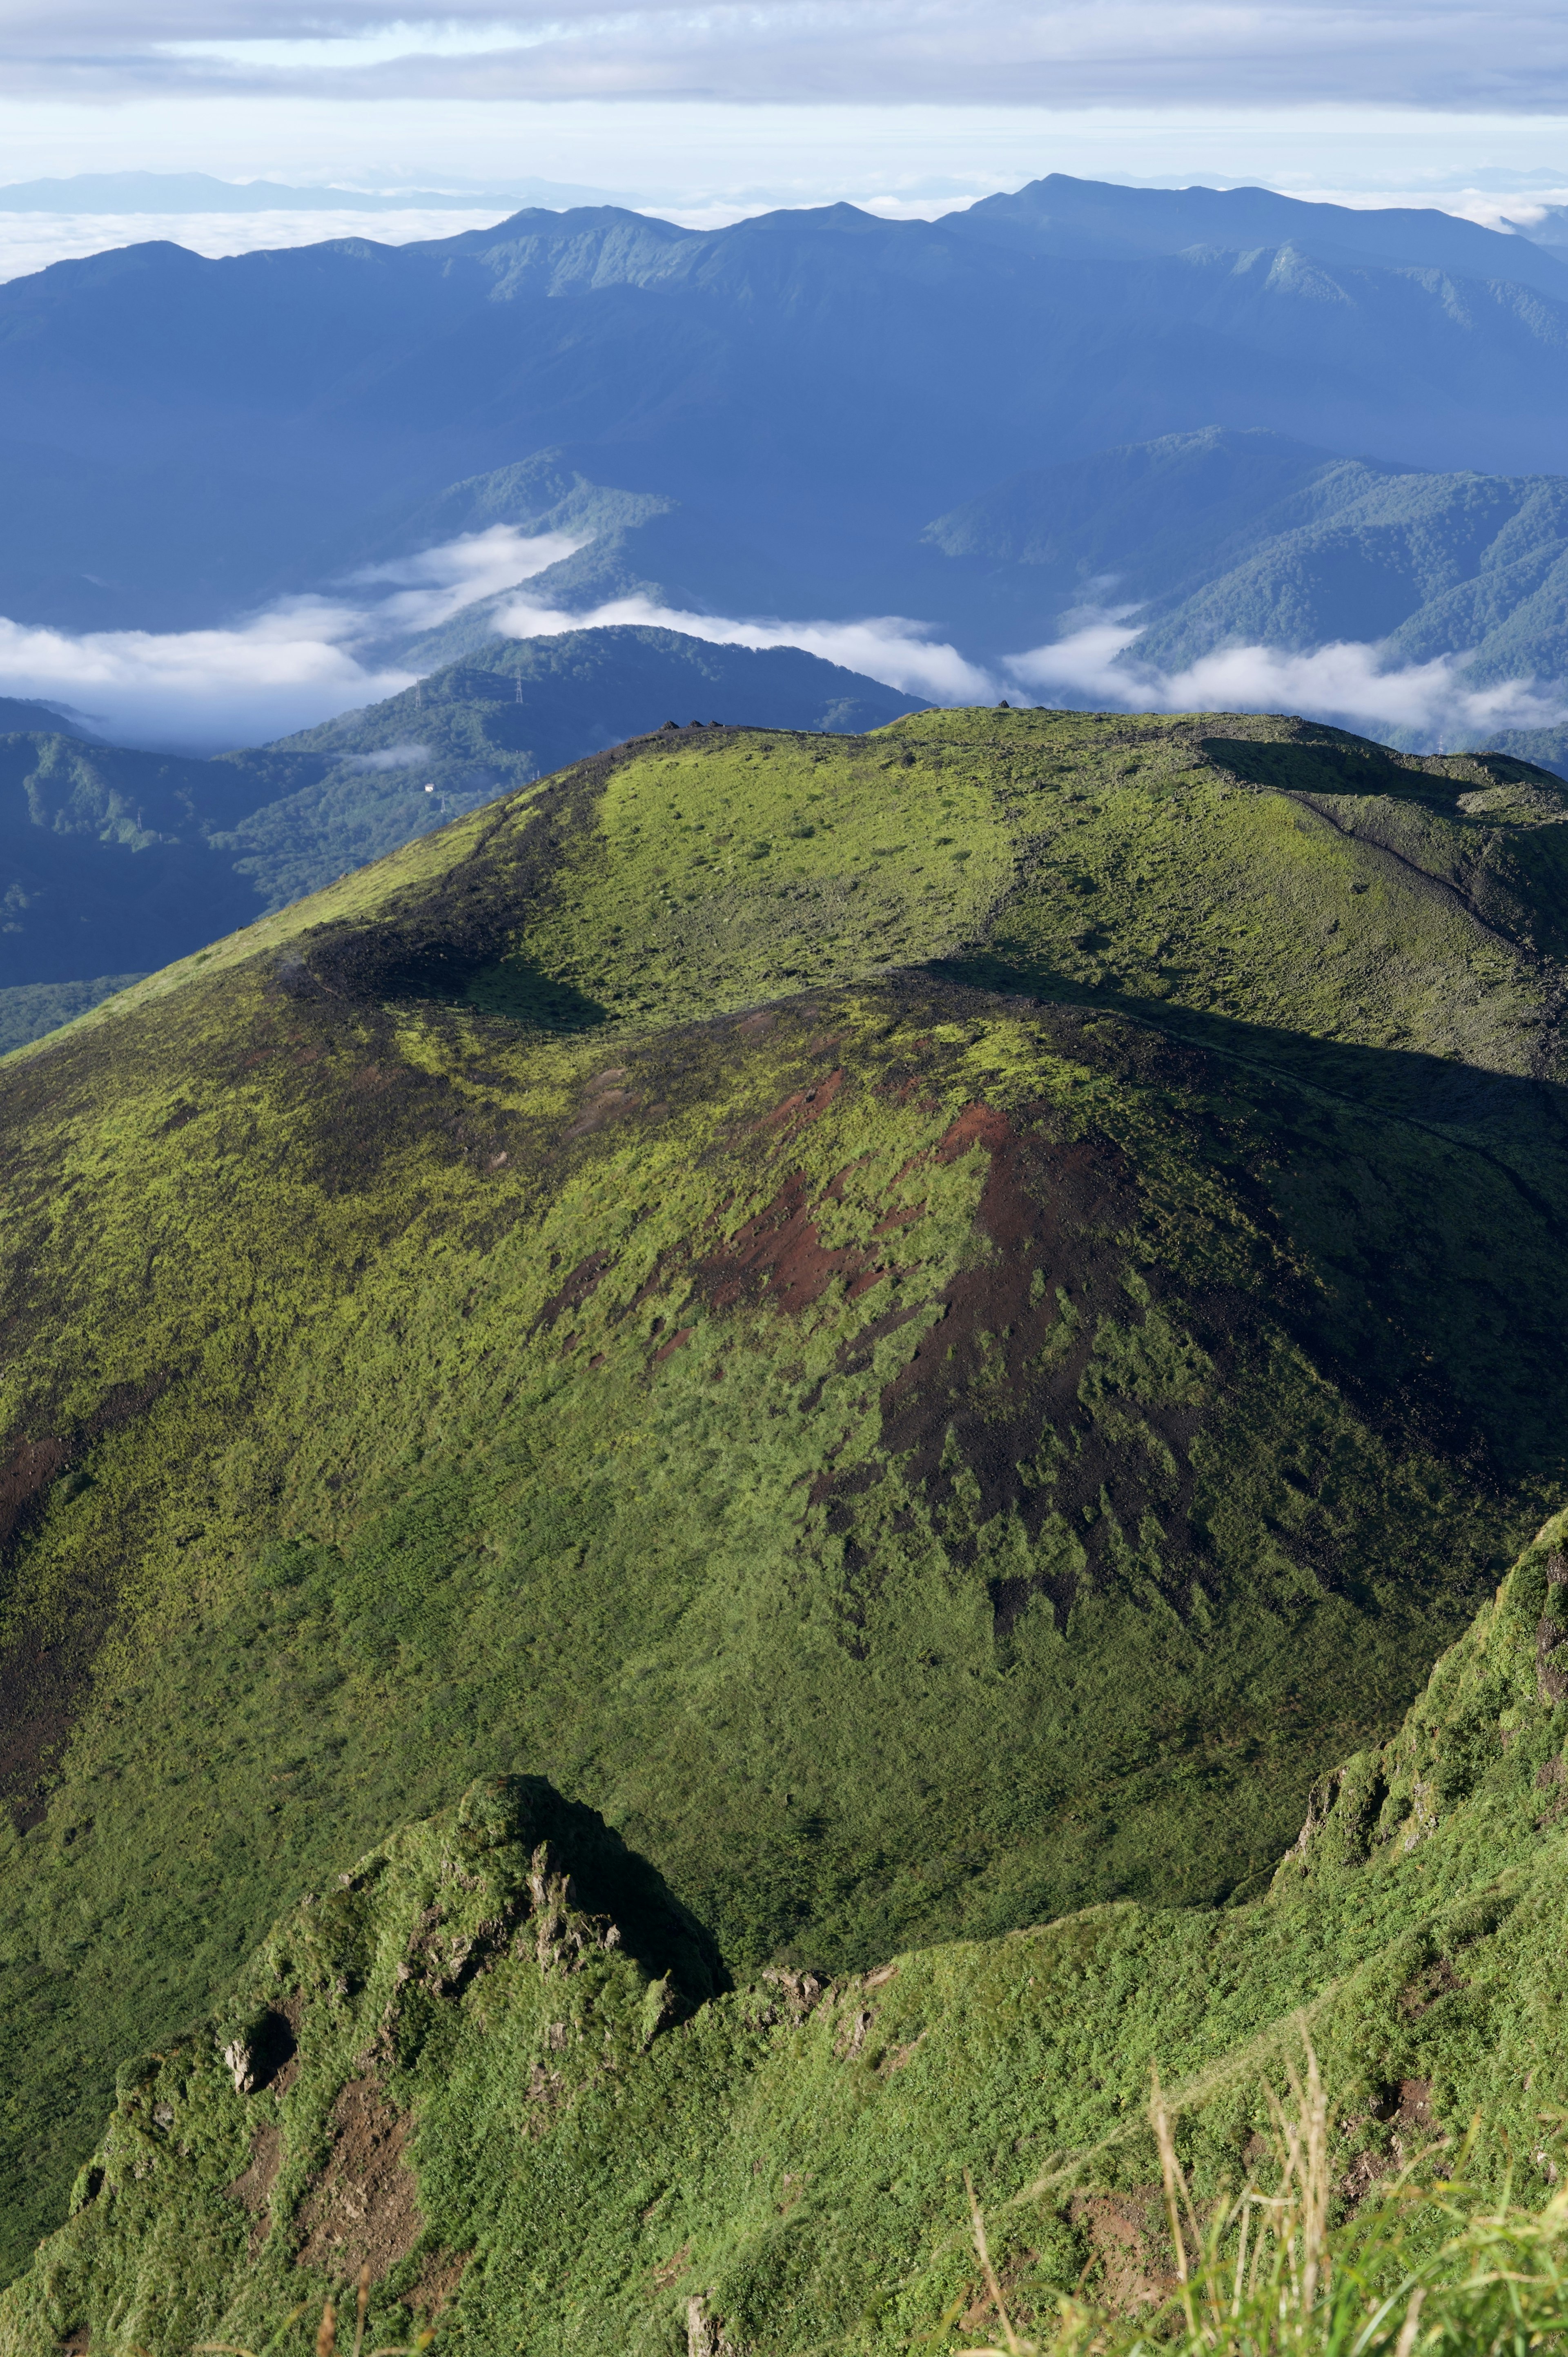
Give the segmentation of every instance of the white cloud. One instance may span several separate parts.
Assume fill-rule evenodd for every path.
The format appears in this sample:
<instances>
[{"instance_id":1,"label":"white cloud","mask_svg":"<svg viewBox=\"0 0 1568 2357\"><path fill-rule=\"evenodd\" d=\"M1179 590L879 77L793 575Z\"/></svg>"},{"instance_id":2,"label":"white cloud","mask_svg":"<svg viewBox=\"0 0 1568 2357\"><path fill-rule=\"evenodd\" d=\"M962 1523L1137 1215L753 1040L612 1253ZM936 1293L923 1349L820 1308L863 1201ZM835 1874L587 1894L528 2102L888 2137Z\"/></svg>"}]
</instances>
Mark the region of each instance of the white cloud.
<instances>
[{"instance_id":1,"label":"white cloud","mask_svg":"<svg viewBox=\"0 0 1568 2357\"><path fill-rule=\"evenodd\" d=\"M395 561L363 569L338 587L356 595L293 597L227 628L173 633L115 631L79 635L0 619L0 694L69 703L101 734L120 742L207 750L263 742L399 693L418 674L371 654L378 642L436 625L467 604L512 585L571 553L582 541L567 534L529 535L498 525Z\"/></svg>"},{"instance_id":2,"label":"white cloud","mask_svg":"<svg viewBox=\"0 0 1568 2357\"><path fill-rule=\"evenodd\" d=\"M513 591L498 608L493 627L520 640L622 624L665 629L719 644L800 650L936 704L993 703L1002 694L1130 710L1292 710L1371 732L1411 731L1434 744L1496 729L1550 726L1568 722L1568 687L1528 679L1480 689L1464 680L1461 652L1419 665L1392 666L1379 644L1338 643L1301 654L1257 646L1223 650L1174 673L1137 662L1135 608L1080 608L1079 625L1061 640L983 666L920 620L891 614L844 620L743 619L687 612L633 596L580 613L549 608L528 596L526 580L583 544L573 534L529 535L498 525L348 576L332 597L295 597L225 628L175 633L123 631L74 634L0 619L0 694L63 704L112 741L201 751L267 741L402 692L419 675L395 660L398 640L434 627L473 601ZM357 767L384 771L424 763L429 748L411 739L358 759Z\"/></svg>"},{"instance_id":3,"label":"white cloud","mask_svg":"<svg viewBox=\"0 0 1568 2357\"><path fill-rule=\"evenodd\" d=\"M366 753L343 757L339 764L343 769L353 771L381 772L424 765L431 759L431 748L424 743L407 741Z\"/></svg>"},{"instance_id":4,"label":"white cloud","mask_svg":"<svg viewBox=\"0 0 1568 2357\"><path fill-rule=\"evenodd\" d=\"M527 535L511 526L499 524L406 556L358 570L345 576L343 587L387 590L375 606L376 625L385 634L432 629L467 604L499 593L575 554L592 535L562 533Z\"/></svg>"},{"instance_id":5,"label":"white cloud","mask_svg":"<svg viewBox=\"0 0 1568 2357\"><path fill-rule=\"evenodd\" d=\"M1057 642L1005 660L1004 670L1035 695L1052 692L1128 710L1258 710L1298 713L1371 733L1415 731L1439 749L1444 742L1492 730L1555 726L1568 720L1568 689L1562 683L1523 679L1479 688L1462 677L1467 656L1461 651L1419 665L1390 665L1385 648L1376 642L1337 642L1302 653L1254 645L1219 651L1174 673L1124 660L1139 633L1122 619L1101 619Z\"/></svg>"},{"instance_id":6,"label":"white cloud","mask_svg":"<svg viewBox=\"0 0 1568 2357\"><path fill-rule=\"evenodd\" d=\"M0 619L0 694L64 703L112 741L198 751L263 742L402 692L418 676L386 655L401 636L435 627L461 607L521 583L583 544L566 534L527 536L499 526L350 575L336 597L296 597L227 628L175 633L124 631L75 634ZM686 613L631 597L581 614L545 608L520 594L495 621L503 635L530 638L622 623L663 628L719 643L761 648L793 646L939 704L991 699L999 692L993 678L919 622L890 615L853 621L751 621ZM428 748L411 741L360 758L358 766L377 770L418 765Z\"/></svg>"},{"instance_id":7,"label":"white cloud","mask_svg":"<svg viewBox=\"0 0 1568 2357\"><path fill-rule=\"evenodd\" d=\"M850 622L736 620L659 607L640 596L614 600L584 614L543 608L522 597L496 616L496 626L503 634L524 639L589 628L633 625L668 629L713 642L757 648L795 647L902 690L942 704L990 699L995 689L991 674L967 661L950 643L937 640L929 625L904 617L878 616Z\"/></svg>"},{"instance_id":8,"label":"white cloud","mask_svg":"<svg viewBox=\"0 0 1568 2357\"><path fill-rule=\"evenodd\" d=\"M1093 0L1093 5L1023 6L1018 0L514 0L499 13L492 0L450 0L423 21L374 0L338 0L328 16L310 0L9 0L0 25L0 57L11 91L127 97L170 90L496 102L661 96L747 104L761 102L1090 106L1138 102L1203 109L1276 102L1283 88L1301 105L1337 102L1550 110L1568 94L1568 45L1557 0L1517 0L1503 21L1468 0Z\"/></svg>"},{"instance_id":9,"label":"white cloud","mask_svg":"<svg viewBox=\"0 0 1568 2357\"><path fill-rule=\"evenodd\" d=\"M351 643L364 629L361 613L316 598L297 599L235 628L171 633L121 631L74 635L0 619L0 694L67 702L100 734L114 741L202 751L264 741L394 694L413 683L413 673L392 669L367 670L355 659Z\"/></svg>"}]
</instances>

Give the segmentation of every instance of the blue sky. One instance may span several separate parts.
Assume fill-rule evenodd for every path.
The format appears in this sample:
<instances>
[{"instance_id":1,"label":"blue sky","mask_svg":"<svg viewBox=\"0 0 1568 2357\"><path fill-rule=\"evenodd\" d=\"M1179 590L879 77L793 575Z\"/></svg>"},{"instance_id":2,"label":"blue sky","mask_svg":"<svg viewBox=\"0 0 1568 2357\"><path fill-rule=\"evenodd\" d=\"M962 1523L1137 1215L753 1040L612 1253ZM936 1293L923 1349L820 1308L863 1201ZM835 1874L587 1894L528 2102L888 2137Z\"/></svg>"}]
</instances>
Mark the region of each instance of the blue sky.
<instances>
[{"instance_id":1,"label":"blue sky","mask_svg":"<svg viewBox=\"0 0 1568 2357\"><path fill-rule=\"evenodd\" d=\"M205 169L225 178L333 178L369 186L483 184L537 175L621 189L641 203L812 202L841 194L934 204L1057 169L1113 178L1251 178L1305 192L1416 195L1470 188L1568 185L1568 12L1554 4L1507 9L1422 0L1084 0L1069 6L968 0L652 0L610 8L575 0L455 8L437 20L392 18L371 0L309 7L289 0L0 0L0 178L119 168Z\"/></svg>"}]
</instances>

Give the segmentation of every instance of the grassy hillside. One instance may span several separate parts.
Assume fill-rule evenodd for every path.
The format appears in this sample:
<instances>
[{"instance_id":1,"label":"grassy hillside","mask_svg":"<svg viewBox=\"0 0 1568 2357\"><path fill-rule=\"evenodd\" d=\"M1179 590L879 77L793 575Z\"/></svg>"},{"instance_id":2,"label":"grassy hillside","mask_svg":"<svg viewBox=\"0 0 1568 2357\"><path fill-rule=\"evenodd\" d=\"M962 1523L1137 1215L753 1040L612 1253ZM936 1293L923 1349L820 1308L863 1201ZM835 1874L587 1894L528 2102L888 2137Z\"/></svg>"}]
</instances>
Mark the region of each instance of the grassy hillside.
<instances>
[{"instance_id":1,"label":"grassy hillside","mask_svg":"<svg viewBox=\"0 0 1568 2357\"><path fill-rule=\"evenodd\" d=\"M147 981L0 1069L8 1222L4 1297L5 1836L4 2207L19 2264L95 2140L115 2064L205 2011L295 1892L489 1774L524 1771L601 1813L714 1938L728 1972L860 1973L899 1950L980 1939L1107 1900L1232 1907L1264 1889L1325 1770L1385 1738L1564 1486L1562 788L1506 759L1416 761L1298 721L924 713L863 738L703 727L644 738L506 798Z\"/></svg>"},{"instance_id":2,"label":"grassy hillside","mask_svg":"<svg viewBox=\"0 0 1568 2357\"><path fill-rule=\"evenodd\" d=\"M834 730L870 727L916 707L914 698L798 650L722 647L667 630L622 627L529 640L494 639L474 660L449 663L401 694L263 748L201 760L115 747L26 726L0 739L0 1053L78 1011L90 973L107 977L156 968L568 760L665 719L718 718Z\"/></svg>"},{"instance_id":3,"label":"grassy hillside","mask_svg":"<svg viewBox=\"0 0 1568 2357\"><path fill-rule=\"evenodd\" d=\"M62 2342L175 2352L208 2337L301 2352L312 2345L320 2300L371 2270L372 2345L436 2317L440 2345L489 2350L952 2350L997 2332L966 2230L966 2170L982 2194L1001 2281L1024 2329L1050 2323L1058 2293L1125 2308L1172 2283L1145 2101L1157 2067L1199 2201L1257 2174L1273 2128L1267 2101L1313 2040L1332 2093L1326 2174L1336 2208L1352 2208L1423 2151L1443 2173L1476 2119L1465 2175L1485 2195L1540 2202L1565 2161L1561 1929L1568 1883L1568 1678L1553 1665L1568 1637L1565 1516L1545 1525L1389 1742L1326 1777L1266 1900L1223 1910L1105 1904L1008 1938L909 1952L835 1981L778 1968L725 1992L699 1932L639 1860L539 1779L484 1780L454 1809L394 1833L282 1919L206 2020L122 2068L108 2128L75 2183L71 2218L0 2303L0 2351L20 2357ZM1431 2264L1432 2223L1415 2214L1413 2243Z\"/></svg>"}]
</instances>

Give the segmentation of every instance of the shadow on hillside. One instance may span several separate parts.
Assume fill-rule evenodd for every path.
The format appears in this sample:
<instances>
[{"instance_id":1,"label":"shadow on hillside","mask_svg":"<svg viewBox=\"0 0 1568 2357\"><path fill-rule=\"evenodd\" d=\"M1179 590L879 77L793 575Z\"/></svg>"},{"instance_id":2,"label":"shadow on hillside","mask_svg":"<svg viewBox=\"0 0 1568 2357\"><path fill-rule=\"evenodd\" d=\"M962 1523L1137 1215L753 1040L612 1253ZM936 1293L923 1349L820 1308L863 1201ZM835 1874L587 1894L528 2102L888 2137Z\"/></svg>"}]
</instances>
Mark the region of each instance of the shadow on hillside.
<instances>
[{"instance_id":1,"label":"shadow on hillside","mask_svg":"<svg viewBox=\"0 0 1568 2357\"><path fill-rule=\"evenodd\" d=\"M528 961L517 958L489 959L473 955L447 942L438 942L403 956L376 977L378 994L387 999L433 999L447 1004L462 1004L526 1028L555 1033L577 1033L599 1028L609 1018L605 1008L569 982L551 976Z\"/></svg>"},{"instance_id":2,"label":"shadow on hillside","mask_svg":"<svg viewBox=\"0 0 1568 2357\"><path fill-rule=\"evenodd\" d=\"M1262 1221L1305 1283L1292 1286L1291 1329L1314 1358L1326 1358L1378 1421L1402 1404L1444 1448L1480 1453L1503 1478L1568 1483L1568 1359L1560 1339L1568 1325L1568 1090L1552 1081L1487 1071L1423 1052L1317 1039L1105 987L1095 989L985 955L921 968L933 979L1073 1010L1079 1036L1092 1051L1094 1013L1131 1019L1139 1028L1105 1043L1114 1068L1126 1057L1144 1082L1171 1087L1173 1122L1212 1133L1203 1147L1246 1178Z\"/></svg>"},{"instance_id":3,"label":"shadow on hillside","mask_svg":"<svg viewBox=\"0 0 1568 2357\"><path fill-rule=\"evenodd\" d=\"M1367 1045L1303 1033L1219 1013L1190 1009L1162 998L1079 982L1054 971L984 954L934 963L923 969L936 978L1003 994L1126 1016L1212 1055L1232 1058L1383 1115L1453 1133L1455 1142L1502 1151L1505 1140L1524 1153L1542 1153L1560 1164L1556 1190L1568 1242L1568 1089L1554 1081L1489 1071L1420 1050Z\"/></svg>"},{"instance_id":4,"label":"shadow on hillside","mask_svg":"<svg viewBox=\"0 0 1568 2357\"><path fill-rule=\"evenodd\" d=\"M579 1032L598 1028L609 1019L606 1009L570 983L553 978L527 962L510 960L480 970L471 980L465 994L467 1002L482 1011L530 1028L556 1032Z\"/></svg>"}]
</instances>

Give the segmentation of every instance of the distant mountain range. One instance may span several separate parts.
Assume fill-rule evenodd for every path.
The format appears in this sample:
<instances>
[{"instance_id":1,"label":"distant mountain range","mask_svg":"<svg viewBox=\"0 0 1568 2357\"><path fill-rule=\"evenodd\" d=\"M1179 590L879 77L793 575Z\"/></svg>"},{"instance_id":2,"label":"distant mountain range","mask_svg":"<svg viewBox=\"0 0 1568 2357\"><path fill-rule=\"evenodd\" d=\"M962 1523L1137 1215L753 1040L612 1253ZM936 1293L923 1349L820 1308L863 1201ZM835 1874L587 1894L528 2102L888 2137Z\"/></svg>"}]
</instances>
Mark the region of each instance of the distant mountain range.
<instances>
[{"instance_id":1,"label":"distant mountain range","mask_svg":"<svg viewBox=\"0 0 1568 2357\"><path fill-rule=\"evenodd\" d=\"M582 756L663 724L723 721L842 732L873 728L918 708L917 700L800 651L723 647L668 631L624 628L508 643L434 675L399 696L263 748L198 761L98 743L43 707L1 703L0 797L0 1053L48 1031L133 979L303 896L454 817Z\"/></svg>"},{"instance_id":2,"label":"distant mountain range","mask_svg":"<svg viewBox=\"0 0 1568 2357\"><path fill-rule=\"evenodd\" d=\"M749 551L822 616L886 609L910 588L907 555L927 524L1012 475L1176 433L1252 428L1406 468L1538 473L1568 466L1561 355L1568 349L1568 264L1542 246L1432 210L1352 211L1251 191L1127 189L1052 177L935 222L885 222L846 205L772 214L701 233L611 207L521 212L496 228L392 250L357 239L212 261L156 242L62 264L0 288L0 480L8 515L0 611L64 627L183 628L332 577L456 479L492 473L556 447L585 477L702 511L717 546Z\"/></svg>"}]
</instances>

